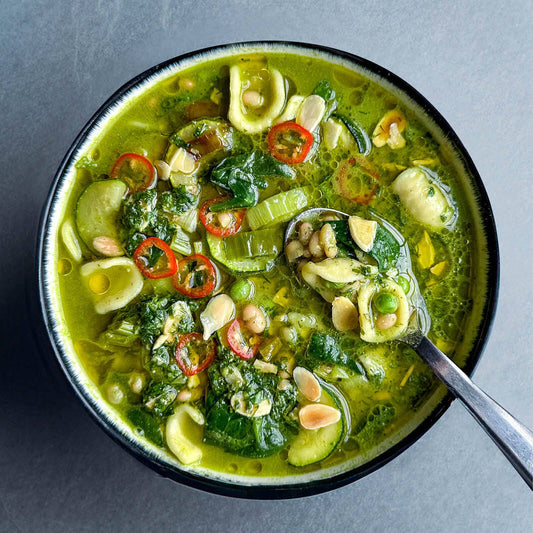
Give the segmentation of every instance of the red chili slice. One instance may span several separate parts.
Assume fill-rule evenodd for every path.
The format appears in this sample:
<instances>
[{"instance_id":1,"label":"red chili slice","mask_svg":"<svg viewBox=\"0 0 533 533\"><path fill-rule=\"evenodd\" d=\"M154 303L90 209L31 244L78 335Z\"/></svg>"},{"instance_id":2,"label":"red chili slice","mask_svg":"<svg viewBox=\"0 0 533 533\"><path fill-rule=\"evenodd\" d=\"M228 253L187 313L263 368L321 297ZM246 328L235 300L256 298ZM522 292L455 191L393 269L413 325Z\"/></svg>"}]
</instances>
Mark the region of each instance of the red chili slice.
<instances>
[{"instance_id":1,"label":"red chili slice","mask_svg":"<svg viewBox=\"0 0 533 533\"><path fill-rule=\"evenodd\" d=\"M244 323L241 319L235 319L230 325L227 332L227 341L232 351L242 359L247 360L255 356L258 351L260 342L258 336L252 334L246 327Z\"/></svg>"},{"instance_id":2,"label":"red chili slice","mask_svg":"<svg viewBox=\"0 0 533 533\"><path fill-rule=\"evenodd\" d=\"M244 217L244 211L240 210L230 210L214 213L209 212L211 205L219 203L225 200L225 196L219 196L219 197L206 201L201 207L199 211L200 220L208 232L218 237L227 237L236 233L241 227ZM220 215L229 216L228 224L224 226L221 225L222 216Z\"/></svg>"},{"instance_id":3,"label":"red chili slice","mask_svg":"<svg viewBox=\"0 0 533 533\"><path fill-rule=\"evenodd\" d=\"M176 347L175 354L175 358L178 365L186 376L194 376L208 367L214 359L216 352L216 345L213 339L205 341L200 333L190 333L181 337Z\"/></svg>"},{"instance_id":4,"label":"red chili slice","mask_svg":"<svg viewBox=\"0 0 533 533\"><path fill-rule=\"evenodd\" d=\"M135 251L133 257L135 263L143 275L151 279L158 279L173 276L177 270L177 262L173 252L167 244L162 240L156 237L149 237L140 244Z\"/></svg>"},{"instance_id":5,"label":"red chili slice","mask_svg":"<svg viewBox=\"0 0 533 533\"><path fill-rule=\"evenodd\" d=\"M155 169L148 159L138 154L132 153L127 153L120 156L111 170L110 177L124 181L127 185L130 193L138 192L152 187L155 183L156 174Z\"/></svg>"},{"instance_id":6,"label":"red chili slice","mask_svg":"<svg viewBox=\"0 0 533 533\"><path fill-rule=\"evenodd\" d=\"M215 267L209 259L200 254L193 254L178 261L177 266L177 271L172 279L173 285L176 290L187 297L196 298L201 298L206 296L212 292L216 285L216 274Z\"/></svg>"},{"instance_id":7,"label":"red chili slice","mask_svg":"<svg viewBox=\"0 0 533 533\"><path fill-rule=\"evenodd\" d=\"M335 174L334 183L338 193L345 198L354 202L367 205L372 201L378 190L379 186L379 175L375 166L365 158L361 156L352 157L341 164Z\"/></svg>"},{"instance_id":8,"label":"red chili slice","mask_svg":"<svg viewBox=\"0 0 533 533\"><path fill-rule=\"evenodd\" d=\"M297 164L303 162L313 143L313 136L310 132L294 122L283 122L272 127L268 134L268 143L271 155L280 161L289 164Z\"/></svg>"}]
</instances>

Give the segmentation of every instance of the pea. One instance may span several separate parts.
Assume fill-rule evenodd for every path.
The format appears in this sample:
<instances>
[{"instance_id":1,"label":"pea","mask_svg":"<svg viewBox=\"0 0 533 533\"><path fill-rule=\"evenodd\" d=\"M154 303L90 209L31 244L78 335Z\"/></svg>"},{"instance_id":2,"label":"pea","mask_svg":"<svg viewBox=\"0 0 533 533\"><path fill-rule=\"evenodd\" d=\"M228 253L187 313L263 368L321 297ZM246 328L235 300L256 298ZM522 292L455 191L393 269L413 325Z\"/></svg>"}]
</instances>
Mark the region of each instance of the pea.
<instances>
[{"instance_id":1,"label":"pea","mask_svg":"<svg viewBox=\"0 0 533 533\"><path fill-rule=\"evenodd\" d=\"M244 278L237 281L232 285L230 290L230 294L233 300L242 300L250 298L253 293L254 286L252 281L248 279Z\"/></svg>"},{"instance_id":2,"label":"pea","mask_svg":"<svg viewBox=\"0 0 533 533\"><path fill-rule=\"evenodd\" d=\"M380 293L376 299L375 304L377 309L379 313L385 314L389 314L393 313L397 310L398 306L398 299L395 295L388 293Z\"/></svg>"},{"instance_id":3,"label":"pea","mask_svg":"<svg viewBox=\"0 0 533 533\"><path fill-rule=\"evenodd\" d=\"M399 277L398 279L398 283L406 295L408 293L410 289L410 284L408 279L404 277Z\"/></svg>"}]
</instances>

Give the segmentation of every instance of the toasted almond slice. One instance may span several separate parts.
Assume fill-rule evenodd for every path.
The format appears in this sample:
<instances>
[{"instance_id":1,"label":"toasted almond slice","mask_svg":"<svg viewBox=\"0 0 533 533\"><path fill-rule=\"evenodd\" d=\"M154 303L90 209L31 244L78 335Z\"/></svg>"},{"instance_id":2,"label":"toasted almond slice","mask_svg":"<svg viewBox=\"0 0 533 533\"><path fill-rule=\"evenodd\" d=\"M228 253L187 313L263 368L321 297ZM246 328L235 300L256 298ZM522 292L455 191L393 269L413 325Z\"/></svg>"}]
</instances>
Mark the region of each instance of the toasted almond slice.
<instances>
[{"instance_id":1,"label":"toasted almond slice","mask_svg":"<svg viewBox=\"0 0 533 533\"><path fill-rule=\"evenodd\" d=\"M334 327L339 331L343 332L346 331L355 330L359 323L359 316L357 308L351 300L344 296L339 296L334 299L332 303L332 319Z\"/></svg>"},{"instance_id":2,"label":"toasted almond slice","mask_svg":"<svg viewBox=\"0 0 533 533\"><path fill-rule=\"evenodd\" d=\"M377 222L375 221L367 220L357 216L350 216L348 219L348 223L351 235L356 244L360 247L362 251L367 253L371 251L373 247L377 229Z\"/></svg>"},{"instance_id":3,"label":"toasted almond slice","mask_svg":"<svg viewBox=\"0 0 533 533\"><path fill-rule=\"evenodd\" d=\"M310 95L304 100L299 109L296 116L296 123L312 133L321 121L325 113L325 102L323 98L317 95Z\"/></svg>"},{"instance_id":4,"label":"toasted almond slice","mask_svg":"<svg viewBox=\"0 0 533 533\"><path fill-rule=\"evenodd\" d=\"M104 236L98 236L93 239L93 248L99 253L106 256L111 257L115 257L119 256L124 255L124 250L118 241L110 237Z\"/></svg>"},{"instance_id":5,"label":"toasted almond slice","mask_svg":"<svg viewBox=\"0 0 533 533\"><path fill-rule=\"evenodd\" d=\"M340 420L341 414L339 410L323 404L309 404L300 409L299 414L299 420L302 427L309 430L313 430L328 426L337 422Z\"/></svg>"},{"instance_id":6,"label":"toasted almond slice","mask_svg":"<svg viewBox=\"0 0 533 533\"><path fill-rule=\"evenodd\" d=\"M310 401L319 401L321 394L321 386L314 374L302 367L296 367L293 371L293 378L300 392Z\"/></svg>"}]
</instances>

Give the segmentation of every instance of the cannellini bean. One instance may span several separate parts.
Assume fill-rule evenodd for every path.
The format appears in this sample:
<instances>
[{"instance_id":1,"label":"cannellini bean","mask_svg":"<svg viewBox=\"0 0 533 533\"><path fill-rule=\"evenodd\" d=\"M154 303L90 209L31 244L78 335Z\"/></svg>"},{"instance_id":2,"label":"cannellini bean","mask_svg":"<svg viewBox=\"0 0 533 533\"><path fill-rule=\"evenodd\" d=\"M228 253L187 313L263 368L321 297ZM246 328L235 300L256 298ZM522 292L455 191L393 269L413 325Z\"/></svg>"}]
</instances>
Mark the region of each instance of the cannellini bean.
<instances>
[{"instance_id":1,"label":"cannellini bean","mask_svg":"<svg viewBox=\"0 0 533 533\"><path fill-rule=\"evenodd\" d=\"M118 241L110 237L104 236L98 236L93 239L93 248L99 253L106 256L111 257L115 257L120 256L125 254L124 250Z\"/></svg>"},{"instance_id":2,"label":"cannellini bean","mask_svg":"<svg viewBox=\"0 0 533 533\"><path fill-rule=\"evenodd\" d=\"M202 324L204 331L203 336L204 340L208 340L212 333L213 333L228 323L235 316L235 305L232 299L227 294L219 294L211 299L200 316L200 321Z\"/></svg>"},{"instance_id":3,"label":"cannellini bean","mask_svg":"<svg viewBox=\"0 0 533 533\"><path fill-rule=\"evenodd\" d=\"M122 390L119 385L113 384L115 385L110 385L107 390L107 397L110 403L114 404L116 405L121 403L124 397L124 394Z\"/></svg>"},{"instance_id":4,"label":"cannellini bean","mask_svg":"<svg viewBox=\"0 0 533 533\"><path fill-rule=\"evenodd\" d=\"M258 334L262 333L265 329L267 324L265 315L261 309L253 304L248 304L250 305L245 306L242 312L242 318L245 323L247 328L253 333Z\"/></svg>"},{"instance_id":5,"label":"cannellini bean","mask_svg":"<svg viewBox=\"0 0 533 533\"><path fill-rule=\"evenodd\" d=\"M289 242L285 248L285 252L288 262L294 262L304 254L304 248L301 242L297 240L292 240L294 241Z\"/></svg>"},{"instance_id":6,"label":"cannellini bean","mask_svg":"<svg viewBox=\"0 0 533 533\"><path fill-rule=\"evenodd\" d=\"M321 386L314 374L302 367L297 366L293 371L293 378L300 392L310 401L319 401L321 394Z\"/></svg>"},{"instance_id":7,"label":"cannellini bean","mask_svg":"<svg viewBox=\"0 0 533 533\"><path fill-rule=\"evenodd\" d=\"M164 161L160 160L155 160L154 165L157 171L158 178L164 181L167 181L170 177L171 169L169 165L169 164Z\"/></svg>"},{"instance_id":8,"label":"cannellini bean","mask_svg":"<svg viewBox=\"0 0 533 533\"><path fill-rule=\"evenodd\" d=\"M320 229L319 241L321 245L324 250L326 257L331 258L336 256L338 251L335 234L332 227L328 222Z\"/></svg>"},{"instance_id":9,"label":"cannellini bean","mask_svg":"<svg viewBox=\"0 0 533 533\"><path fill-rule=\"evenodd\" d=\"M131 389L135 394L139 394L142 390L144 385L144 380L142 376L137 374L132 374L128 382Z\"/></svg>"},{"instance_id":10,"label":"cannellini bean","mask_svg":"<svg viewBox=\"0 0 533 533\"><path fill-rule=\"evenodd\" d=\"M262 95L258 92L253 90L245 90L242 95L242 101L246 106L253 107L259 107L263 105L264 99Z\"/></svg>"},{"instance_id":11,"label":"cannellini bean","mask_svg":"<svg viewBox=\"0 0 533 533\"><path fill-rule=\"evenodd\" d=\"M343 296L339 296L334 299L332 303L332 319L334 327L340 332L353 330L357 328L359 321L359 317L357 308L351 300Z\"/></svg>"},{"instance_id":12,"label":"cannellini bean","mask_svg":"<svg viewBox=\"0 0 533 533\"><path fill-rule=\"evenodd\" d=\"M309 404L300 409L299 414L299 420L301 425L306 429L313 430L328 426L339 421L341 416L341 414L339 410L329 406L321 404Z\"/></svg>"},{"instance_id":13,"label":"cannellini bean","mask_svg":"<svg viewBox=\"0 0 533 533\"><path fill-rule=\"evenodd\" d=\"M376 318L375 324L376 328L381 330L385 330L389 329L395 325L397 321L397 315L393 313L388 314L380 315Z\"/></svg>"},{"instance_id":14,"label":"cannellini bean","mask_svg":"<svg viewBox=\"0 0 533 533\"><path fill-rule=\"evenodd\" d=\"M324 251L320 243L320 231L315 231L311 237L309 244L309 250L312 256L316 258L320 258L324 255Z\"/></svg>"},{"instance_id":15,"label":"cannellini bean","mask_svg":"<svg viewBox=\"0 0 533 533\"><path fill-rule=\"evenodd\" d=\"M309 242L313 233L313 229L310 223L306 222L305 222L300 225L300 226L298 234L299 240L302 244L304 246L308 245Z\"/></svg>"}]
</instances>

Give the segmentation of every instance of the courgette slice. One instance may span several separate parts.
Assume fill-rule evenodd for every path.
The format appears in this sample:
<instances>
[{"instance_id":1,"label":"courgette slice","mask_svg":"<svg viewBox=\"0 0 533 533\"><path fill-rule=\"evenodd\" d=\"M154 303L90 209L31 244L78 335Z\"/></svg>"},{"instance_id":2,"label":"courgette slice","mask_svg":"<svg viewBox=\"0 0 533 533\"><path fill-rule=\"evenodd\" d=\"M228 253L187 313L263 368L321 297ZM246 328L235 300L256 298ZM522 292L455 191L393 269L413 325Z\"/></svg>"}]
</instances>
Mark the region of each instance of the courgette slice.
<instances>
[{"instance_id":1,"label":"courgette slice","mask_svg":"<svg viewBox=\"0 0 533 533\"><path fill-rule=\"evenodd\" d=\"M93 242L95 238L103 236L119 240L117 221L123 197L126 193L127 187L123 181L114 179L109 179L91 183L82 193L77 203L76 214L76 224L80 237L91 250L94 251Z\"/></svg>"},{"instance_id":2,"label":"courgette slice","mask_svg":"<svg viewBox=\"0 0 533 533\"><path fill-rule=\"evenodd\" d=\"M291 465L299 467L309 465L321 461L325 459L338 448L345 434L345 420L343 415L339 421L328 426L314 430L308 430L301 427L298 434L290 445L288 453L288 461ZM337 408L343 412L342 406L335 396L330 388L323 386L320 402L326 405Z\"/></svg>"},{"instance_id":3,"label":"courgette slice","mask_svg":"<svg viewBox=\"0 0 533 533\"><path fill-rule=\"evenodd\" d=\"M254 272L267 270L271 267L273 262L282 250L282 234L276 227L252 232L241 232L232 237L222 238L217 237L209 233L206 236L209 249L213 258L220 263L232 271L237 272ZM234 252L242 247L243 253L237 258ZM234 241L237 238L239 242Z\"/></svg>"}]
</instances>

